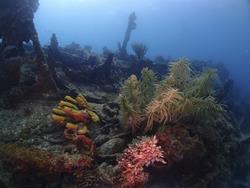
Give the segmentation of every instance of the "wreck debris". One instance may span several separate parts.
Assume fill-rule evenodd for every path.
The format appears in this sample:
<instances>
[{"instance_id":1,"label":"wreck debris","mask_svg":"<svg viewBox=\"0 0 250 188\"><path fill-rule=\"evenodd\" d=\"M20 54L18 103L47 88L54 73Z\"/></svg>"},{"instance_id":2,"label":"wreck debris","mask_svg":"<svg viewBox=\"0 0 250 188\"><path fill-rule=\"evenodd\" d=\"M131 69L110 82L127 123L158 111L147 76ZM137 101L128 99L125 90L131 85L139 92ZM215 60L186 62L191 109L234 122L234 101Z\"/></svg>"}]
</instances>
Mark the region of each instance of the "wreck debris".
<instances>
[{"instance_id":1,"label":"wreck debris","mask_svg":"<svg viewBox=\"0 0 250 188\"><path fill-rule=\"evenodd\" d=\"M39 91L50 90L55 91L56 87L55 83L48 70L45 56L41 46L37 32L33 21L34 17L34 14L38 8L39 4L38 0L11 0L5 1L0 3L0 37L3 41L1 46L0 53L2 58L6 58L3 52L4 52L12 46L12 48L18 51L12 55L18 56L23 54L24 52L23 42L27 42L32 41L34 50L36 56L36 60L38 72L37 79L37 88Z\"/></svg>"},{"instance_id":2,"label":"wreck debris","mask_svg":"<svg viewBox=\"0 0 250 188\"><path fill-rule=\"evenodd\" d=\"M119 55L120 57L124 59L125 58L128 56L127 51L127 45L130 39L130 38L132 31L136 29L136 22L135 24L136 17L136 13L134 12L130 14L129 19L128 25L127 28L124 39L122 44L120 43L118 43Z\"/></svg>"}]
</instances>

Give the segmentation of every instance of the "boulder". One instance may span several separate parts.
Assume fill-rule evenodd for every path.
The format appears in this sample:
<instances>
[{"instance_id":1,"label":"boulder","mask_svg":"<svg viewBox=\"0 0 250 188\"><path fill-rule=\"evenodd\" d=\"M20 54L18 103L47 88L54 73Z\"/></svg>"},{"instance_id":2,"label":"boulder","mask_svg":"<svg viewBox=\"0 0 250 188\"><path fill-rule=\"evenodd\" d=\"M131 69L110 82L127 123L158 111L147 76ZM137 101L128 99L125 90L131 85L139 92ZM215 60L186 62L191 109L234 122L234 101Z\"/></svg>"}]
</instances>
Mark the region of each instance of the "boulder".
<instances>
[{"instance_id":1,"label":"boulder","mask_svg":"<svg viewBox=\"0 0 250 188\"><path fill-rule=\"evenodd\" d=\"M113 138L111 139L102 145L100 146L99 150L99 154L102 155L111 155L113 154L122 152L125 147L125 140L120 138Z\"/></svg>"}]
</instances>

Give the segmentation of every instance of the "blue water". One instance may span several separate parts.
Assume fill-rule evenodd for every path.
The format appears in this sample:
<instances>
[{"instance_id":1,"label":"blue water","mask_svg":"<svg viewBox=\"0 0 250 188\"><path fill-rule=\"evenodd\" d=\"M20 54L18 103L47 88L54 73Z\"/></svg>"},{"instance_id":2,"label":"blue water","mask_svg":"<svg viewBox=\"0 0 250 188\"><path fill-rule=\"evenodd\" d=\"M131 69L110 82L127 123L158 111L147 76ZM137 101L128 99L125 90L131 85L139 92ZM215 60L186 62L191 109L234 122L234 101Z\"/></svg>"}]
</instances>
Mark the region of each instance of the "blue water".
<instances>
[{"instance_id":1,"label":"blue water","mask_svg":"<svg viewBox=\"0 0 250 188\"><path fill-rule=\"evenodd\" d=\"M35 22L39 33L42 44L48 44L52 33L56 33L59 41L60 45L65 45L74 41L83 45L87 44L92 46L94 51L98 53L102 52L102 48L105 46L116 51L118 42L122 40L127 24L128 16L131 12L136 11L137 17L137 28L132 34L130 42L144 42L149 48L147 56L153 58L159 55L175 57L183 57L224 62L230 70L237 85L246 97L250 95L250 22L250 0L70 0L40 0L40 6L35 18Z\"/></svg>"}]
</instances>

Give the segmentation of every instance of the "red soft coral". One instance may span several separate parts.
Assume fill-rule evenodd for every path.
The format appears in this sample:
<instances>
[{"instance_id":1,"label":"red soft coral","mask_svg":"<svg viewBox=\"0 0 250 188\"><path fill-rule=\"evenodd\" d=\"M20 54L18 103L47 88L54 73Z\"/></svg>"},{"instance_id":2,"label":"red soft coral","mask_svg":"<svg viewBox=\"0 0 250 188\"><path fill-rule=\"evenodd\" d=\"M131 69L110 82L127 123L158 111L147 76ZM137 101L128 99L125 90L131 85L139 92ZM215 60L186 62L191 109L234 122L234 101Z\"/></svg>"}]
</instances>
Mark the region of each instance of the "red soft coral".
<instances>
[{"instance_id":1,"label":"red soft coral","mask_svg":"<svg viewBox=\"0 0 250 188\"><path fill-rule=\"evenodd\" d=\"M124 152L118 160L118 166L121 173L122 188L123 187L141 187L148 179L148 173L144 172L142 168L147 167L156 162L165 163L166 163L164 159L163 158L163 154L161 149L160 146L157 146L157 141L156 137L150 137L148 138L144 137L139 140L134 144L130 145Z\"/></svg>"}]
</instances>

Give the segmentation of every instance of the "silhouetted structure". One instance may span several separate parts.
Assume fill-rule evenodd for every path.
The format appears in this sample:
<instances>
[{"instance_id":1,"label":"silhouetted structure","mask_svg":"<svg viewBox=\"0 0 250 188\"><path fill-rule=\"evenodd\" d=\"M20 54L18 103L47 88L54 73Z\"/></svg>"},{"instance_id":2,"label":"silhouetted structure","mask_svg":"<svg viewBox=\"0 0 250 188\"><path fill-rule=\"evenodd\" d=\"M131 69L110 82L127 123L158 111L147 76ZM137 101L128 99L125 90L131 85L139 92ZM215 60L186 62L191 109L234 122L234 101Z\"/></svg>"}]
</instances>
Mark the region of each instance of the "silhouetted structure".
<instances>
[{"instance_id":1,"label":"silhouetted structure","mask_svg":"<svg viewBox=\"0 0 250 188\"><path fill-rule=\"evenodd\" d=\"M50 49L54 52L58 52L58 47L59 47L57 38L55 33L53 33L50 40Z\"/></svg>"},{"instance_id":2,"label":"silhouetted structure","mask_svg":"<svg viewBox=\"0 0 250 188\"><path fill-rule=\"evenodd\" d=\"M127 45L130 39L131 33L132 31L136 29L136 25L135 21L136 19L136 15L134 11L131 15L130 13L129 20L127 28L124 39L122 45L120 44L122 43L118 43L119 53L119 55L121 58L125 58L127 55Z\"/></svg>"},{"instance_id":3,"label":"silhouetted structure","mask_svg":"<svg viewBox=\"0 0 250 188\"><path fill-rule=\"evenodd\" d=\"M132 48L137 57L139 61L143 60L143 59L146 54L148 50L147 46L141 43L134 43L133 45L132 43Z\"/></svg>"},{"instance_id":4,"label":"silhouetted structure","mask_svg":"<svg viewBox=\"0 0 250 188\"><path fill-rule=\"evenodd\" d=\"M23 42L28 42L31 40L33 43L33 47L35 52L38 72L37 85L40 89L45 88L49 89L55 88L53 83L54 83L51 77L46 64L46 60L43 51L41 47L36 29L33 21L34 17L34 14L38 8L39 4L39 0L10 0L6 1L0 1L0 38L2 39L2 43L0 53L4 56L3 52L9 54L13 54L13 56L17 56L24 52L23 47ZM12 51L16 50L16 53L11 53L7 51Z\"/></svg>"}]
</instances>

